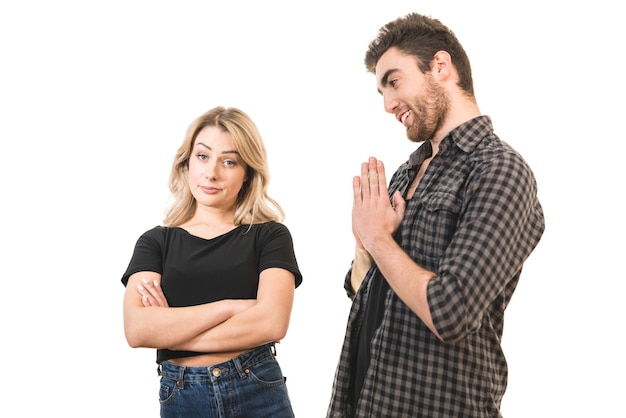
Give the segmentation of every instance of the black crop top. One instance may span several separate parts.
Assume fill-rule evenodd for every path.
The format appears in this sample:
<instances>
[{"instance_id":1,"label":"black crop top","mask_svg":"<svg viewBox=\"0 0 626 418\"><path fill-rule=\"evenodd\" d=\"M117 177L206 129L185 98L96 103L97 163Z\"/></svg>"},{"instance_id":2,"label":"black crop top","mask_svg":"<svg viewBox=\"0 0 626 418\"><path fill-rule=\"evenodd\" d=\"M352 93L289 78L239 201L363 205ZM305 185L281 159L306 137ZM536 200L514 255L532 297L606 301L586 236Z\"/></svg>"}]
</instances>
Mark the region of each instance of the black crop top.
<instances>
[{"instance_id":1,"label":"black crop top","mask_svg":"<svg viewBox=\"0 0 626 418\"><path fill-rule=\"evenodd\" d=\"M213 239L205 239L192 235L182 228L158 226L146 232L138 239L129 265L121 280L125 287L131 274L143 271L151 271L161 274L161 286L170 307L192 306L227 299L256 299L260 272L266 269L276 267L286 269L295 275L295 288L301 284L302 278L295 256L291 234L285 225L275 222L267 222L261 224L243 225ZM157 363L174 358L185 357L202 354L197 352L157 349Z\"/></svg>"}]
</instances>

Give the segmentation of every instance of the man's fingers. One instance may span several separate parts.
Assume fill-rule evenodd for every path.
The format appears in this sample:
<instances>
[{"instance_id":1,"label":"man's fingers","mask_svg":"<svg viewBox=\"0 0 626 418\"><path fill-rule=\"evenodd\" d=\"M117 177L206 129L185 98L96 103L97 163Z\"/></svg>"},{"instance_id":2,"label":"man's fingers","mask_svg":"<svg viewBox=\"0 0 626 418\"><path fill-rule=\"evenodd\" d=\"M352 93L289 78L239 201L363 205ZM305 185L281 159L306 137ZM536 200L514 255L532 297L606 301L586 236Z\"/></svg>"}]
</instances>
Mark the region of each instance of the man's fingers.
<instances>
[{"instance_id":1,"label":"man's fingers","mask_svg":"<svg viewBox=\"0 0 626 418\"><path fill-rule=\"evenodd\" d=\"M370 187L370 181L369 174L370 172L368 163L361 163L361 180L360 182L362 199L369 199L370 193L371 192Z\"/></svg>"},{"instance_id":2,"label":"man's fingers","mask_svg":"<svg viewBox=\"0 0 626 418\"><path fill-rule=\"evenodd\" d=\"M361 177L357 176L353 176L353 198L354 204L359 203L360 203L362 199L361 190Z\"/></svg>"},{"instance_id":3,"label":"man's fingers","mask_svg":"<svg viewBox=\"0 0 626 418\"><path fill-rule=\"evenodd\" d=\"M387 183L385 173L384 165L382 161L378 160L376 163L377 175L377 179L378 181L377 186L379 193L384 193L385 197L387 197L387 191L386 187Z\"/></svg>"},{"instance_id":4,"label":"man's fingers","mask_svg":"<svg viewBox=\"0 0 626 418\"><path fill-rule=\"evenodd\" d=\"M363 162L361 165L361 173L360 178L356 177L353 180L353 189L355 199L360 198L362 202L371 198L379 198L383 195L387 199L386 177L383 163L375 158L374 157L370 157L367 162Z\"/></svg>"},{"instance_id":5,"label":"man's fingers","mask_svg":"<svg viewBox=\"0 0 626 418\"><path fill-rule=\"evenodd\" d=\"M378 163L376 158L370 157L368 161L368 171L369 169L368 177L368 181L370 189L371 194L378 196L379 194L379 186Z\"/></svg>"}]
</instances>

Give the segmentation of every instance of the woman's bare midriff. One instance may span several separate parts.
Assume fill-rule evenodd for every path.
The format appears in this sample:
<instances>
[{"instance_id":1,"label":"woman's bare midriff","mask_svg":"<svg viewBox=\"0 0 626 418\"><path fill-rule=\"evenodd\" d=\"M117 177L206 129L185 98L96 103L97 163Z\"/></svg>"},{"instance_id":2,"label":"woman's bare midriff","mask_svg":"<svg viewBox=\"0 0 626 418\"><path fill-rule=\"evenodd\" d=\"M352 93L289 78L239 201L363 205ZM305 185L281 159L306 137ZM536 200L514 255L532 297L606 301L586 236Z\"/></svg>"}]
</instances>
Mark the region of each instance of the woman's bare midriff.
<instances>
[{"instance_id":1,"label":"woman's bare midriff","mask_svg":"<svg viewBox=\"0 0 626 418\"><path fill-rule=\"evenodd\" d=\"M179 365L183 366L198 367L207 367L230 360L238 356L246 351L246 350L242 351L239 351L227 353L218 353L204 354L196 356L187 357L170 359L169 362Z\"/></svg>"}]
</instances>

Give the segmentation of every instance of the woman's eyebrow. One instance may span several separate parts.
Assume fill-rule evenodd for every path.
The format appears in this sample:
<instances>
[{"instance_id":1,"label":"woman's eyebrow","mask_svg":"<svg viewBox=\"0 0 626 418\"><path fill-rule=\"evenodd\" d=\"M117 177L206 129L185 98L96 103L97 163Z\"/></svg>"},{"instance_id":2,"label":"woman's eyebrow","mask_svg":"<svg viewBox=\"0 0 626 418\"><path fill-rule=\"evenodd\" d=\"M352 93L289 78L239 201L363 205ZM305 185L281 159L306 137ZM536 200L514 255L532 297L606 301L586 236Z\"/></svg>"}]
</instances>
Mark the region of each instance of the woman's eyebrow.
<instances>
[{"instance_id":1,"label":"woman's eyebrow","mask_svg":"<svg viewBox=\"0 0 626 418\"><path fill-rule=\"evenodd\" d=\"M239 152L236 150L226 150L221 152L223 153L221 154L235 154L239 155ZM200 145L206 148L211 151L213 151L213 149L209 146L201 142L199 142L195 145Z\"/></svg>"}]
</instances>

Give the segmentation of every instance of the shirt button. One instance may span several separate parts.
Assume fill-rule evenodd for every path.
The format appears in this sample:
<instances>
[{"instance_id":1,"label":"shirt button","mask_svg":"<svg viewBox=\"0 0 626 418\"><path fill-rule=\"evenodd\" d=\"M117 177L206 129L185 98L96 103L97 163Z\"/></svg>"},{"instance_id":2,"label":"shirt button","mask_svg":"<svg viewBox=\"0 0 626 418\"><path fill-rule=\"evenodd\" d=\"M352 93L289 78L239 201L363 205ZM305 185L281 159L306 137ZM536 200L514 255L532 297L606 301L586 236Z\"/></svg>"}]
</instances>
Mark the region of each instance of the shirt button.
<instances>
[{"instance_id":1,"label":"shirt button","mask_svg":"<svg viewBox=\"0 0 626 418\"><path fill-rule=\"evenodd\" d=\"M221 375L221 370L218 368L214 368L212 371L213 376L218 377Z\"/></svg>"}]
</instances>

